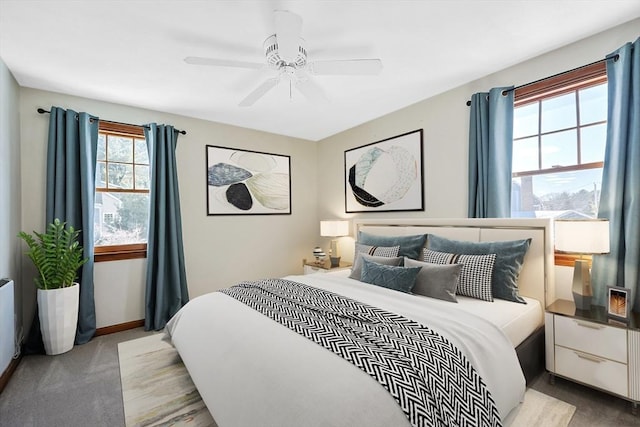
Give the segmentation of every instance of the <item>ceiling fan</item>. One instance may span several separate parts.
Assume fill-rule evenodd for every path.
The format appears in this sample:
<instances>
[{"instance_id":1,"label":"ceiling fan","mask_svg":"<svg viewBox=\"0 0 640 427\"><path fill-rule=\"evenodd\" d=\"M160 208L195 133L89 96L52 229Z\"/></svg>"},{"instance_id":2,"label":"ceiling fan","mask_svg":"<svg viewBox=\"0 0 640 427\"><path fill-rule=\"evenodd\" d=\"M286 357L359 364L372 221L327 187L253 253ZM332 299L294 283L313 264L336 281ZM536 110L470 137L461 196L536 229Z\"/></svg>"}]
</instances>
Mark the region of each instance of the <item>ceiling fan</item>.
<instances>
[{"instance_id":1,"label":"ceiling fan","mask_svg":"<svg viewBox=\"0 0 640 427\"><path fill-rule=\"evenodd\" d=\"M262 69L267 67L275 71L275 76L267 79L251 92L238 105L242 107L248 107L252 105L282 81L289 85L290 95L294 86L302 95L312 102L324 102L326 98L321 87L313 81L312 75L376 75L382 70L382 63L380 59L325 60L307 62L307 52L304 41L300 36L302 27L302 18L294 13L278 9L274 13L275 28L276 32L265 40L264 45L266 63L249 62L215 58L195 57L187 57L183 60L189 64L198 65L231 67L249 69Z\"/></svg>"}]
</instances>

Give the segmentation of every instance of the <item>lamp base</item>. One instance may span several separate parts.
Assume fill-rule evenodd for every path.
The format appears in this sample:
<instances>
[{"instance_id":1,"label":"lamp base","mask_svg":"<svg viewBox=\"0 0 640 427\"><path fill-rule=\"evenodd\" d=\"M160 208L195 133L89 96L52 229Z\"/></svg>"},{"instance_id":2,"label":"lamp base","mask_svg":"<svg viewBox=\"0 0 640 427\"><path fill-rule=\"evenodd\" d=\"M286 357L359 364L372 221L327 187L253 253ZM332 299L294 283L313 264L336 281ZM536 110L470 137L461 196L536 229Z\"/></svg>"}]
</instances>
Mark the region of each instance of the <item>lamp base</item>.
<instances>
[{"instance_id":1,"label":"lamp base","mask_svg":"<svg viewBox=\"0 0 640 427\"><path fill-rule=\"evenodd\" d=\"M579 294L575 292L572 292L575 306L577 310L587 310L587 311L591 309L592 296L586 296Z\"/></svg>"},{"instance_id":2,"label":"lamp base","mask_svg":"<svg viewBox=\"0 0 640 427\"><path fill-rule=\"evenodd\" d=\"M583 310L590 310L593 292L592 294L591 280L588 261L583 260L575 260L574 273L572 285L572 292L576 309Z\"/></svg>"},{"instance_id":3,"label":"lamp base","mask_svg":"<svg viewBox=\"0 0 640 427\"><path fill-rule=\"evenodd\" d=\"M331 256L330 259L331 266L332 268L337 267L340 265L340 261L341 257L335 257Z\"/></svg>"}]
</instances>

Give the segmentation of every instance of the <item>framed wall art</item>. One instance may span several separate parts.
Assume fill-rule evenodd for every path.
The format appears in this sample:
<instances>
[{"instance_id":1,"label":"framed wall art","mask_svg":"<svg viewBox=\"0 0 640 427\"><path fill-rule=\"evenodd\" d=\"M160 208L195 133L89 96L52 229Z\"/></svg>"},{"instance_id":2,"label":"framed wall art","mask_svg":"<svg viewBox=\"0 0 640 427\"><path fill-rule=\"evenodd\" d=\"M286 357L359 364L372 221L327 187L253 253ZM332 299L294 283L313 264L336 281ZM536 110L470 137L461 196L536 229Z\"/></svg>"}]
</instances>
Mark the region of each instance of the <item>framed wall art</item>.
<instances>
[{"instance_id":1,"label":"framed wall art","mask_svg":"<svg viewBox=\"0 0 640 427\"><path fill-rule=\"evenodd\" d=\"M629 318L630 306L630 289L617 286L607 286L607 315L613 319L626 322Z\"/></svg>"},{"instance_id":2,"label":"framed wall art","mask_svg":"<svg viewBox=\"0 0 640 427\"><path fill-rule=\"evenodd\" d=\"M423 130L420 129L345 151L344 155L345 169L345 212L350 213L363 212L424 211L423 183Z\"/></svg>"},{"instance_id":3,"label":"framed wall art","mask_svg":"<svg viewBox=\"0 0 640 427\"><path fill-rule=\"evenodd\" d=\"M291 214L291 181L290 156L216 146L206 145L206 163L207 215L250 215Z\"/></svg>"}]
</instances>

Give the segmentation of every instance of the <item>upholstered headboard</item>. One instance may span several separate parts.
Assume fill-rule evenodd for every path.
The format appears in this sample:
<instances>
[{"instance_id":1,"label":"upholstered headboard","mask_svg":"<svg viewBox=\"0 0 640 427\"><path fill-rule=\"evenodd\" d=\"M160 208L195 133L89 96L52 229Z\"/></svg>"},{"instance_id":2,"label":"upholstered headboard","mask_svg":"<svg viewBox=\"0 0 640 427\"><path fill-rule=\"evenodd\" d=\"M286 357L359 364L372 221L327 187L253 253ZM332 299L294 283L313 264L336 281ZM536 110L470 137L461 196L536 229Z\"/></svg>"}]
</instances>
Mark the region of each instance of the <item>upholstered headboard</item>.
<instances>
[{"instance_id":1,"label":"upholstered headboard","mask_svg":"<svg viewBox=\"0 0 640 427\"><path fill-rule=\"evenodd\" d=\"M524 260L524 264L518 280L518 286L520 294L540 301L543 309L553 302L554 290L554 257L552 227L552 222L548 219L464 219L353 219L353 226L354 237L357 241L358 232L363 231L371 234L391 236L396 235L434 234L451 239L474 241L496 241L515 240L531 238L532 241Z\"/></svg>"}]
</instances>

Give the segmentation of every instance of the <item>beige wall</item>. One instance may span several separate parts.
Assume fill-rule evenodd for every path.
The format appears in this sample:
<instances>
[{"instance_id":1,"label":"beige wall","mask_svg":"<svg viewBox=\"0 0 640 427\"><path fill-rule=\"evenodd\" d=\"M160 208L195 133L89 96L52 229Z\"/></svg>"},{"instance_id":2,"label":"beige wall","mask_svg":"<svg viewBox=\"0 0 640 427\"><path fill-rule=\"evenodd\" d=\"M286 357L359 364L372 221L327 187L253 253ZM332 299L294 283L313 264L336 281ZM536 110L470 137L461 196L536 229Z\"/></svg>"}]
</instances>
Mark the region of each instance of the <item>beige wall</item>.
<instances>
[{"instance_id":1,"label":"beige wall","mask_svg":"<svg viewBox=\"0 0 640 427\"><path fill-rule=\"evenodd\" d=\"M318 152L318 179L323 181L318 204L320 217L351 217L355 216L382 218L411 217L467 217L468 143L469 109L466 104L473 93L487 91L493 87L513 85L517 86L603 59L606 55L624 44L637 38L640 18L628 23L544 55L540 56L420 102L375 120L320 141ZM356 147L417 129L424 129L424 186L425 212L345 214L344 201L344 150ZM348 253L349 239L343 239L342 244L344 254Z\"/></svg>"},{"instance_id":2,"label":"beige wall","mask_svg":"<svg viewBox=\"0 0 640 427\"><path fill-rule=\"evenodd\" d=\"M78 111L85 111L107 120L139 124L151 122L166 123L187 131L187 135L179 135L177 156L188 288L192 297L228 286L241 280L280 276L302 272L301 259L311 252L319 226L317 216L316 143L222 124L44 91L22 88L20 100L21 125L23 217L22 227L27 230L41 230L44 226L45 168L48 116L36 113L38 106L48 109L53 105ZM206 192L205 147L209 144L291 155L292 191L292 215L242 216L206 216ZM144 281L146 264L145 260L132 260L95 263L95 291L97 326L101 327L144 318ZM25 269L31 281L33 271L26 262ZM27 311L34 311L30 305Z\"/></svg>"}]
</instances>

